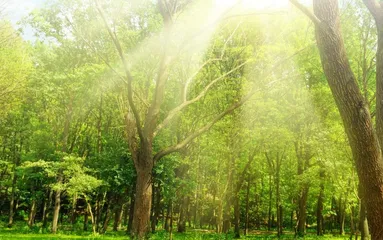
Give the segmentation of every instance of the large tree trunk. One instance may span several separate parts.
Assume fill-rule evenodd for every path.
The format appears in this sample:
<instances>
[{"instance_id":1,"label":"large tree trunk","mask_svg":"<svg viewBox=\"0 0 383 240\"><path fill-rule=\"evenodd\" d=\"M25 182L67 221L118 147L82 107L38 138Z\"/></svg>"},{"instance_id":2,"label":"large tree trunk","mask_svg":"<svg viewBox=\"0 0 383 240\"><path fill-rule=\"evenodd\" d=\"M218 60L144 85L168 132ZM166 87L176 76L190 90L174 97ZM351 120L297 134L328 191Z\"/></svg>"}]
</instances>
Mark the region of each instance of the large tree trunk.
<instances>
[{"instance_id":1,"label":"large tree trunk","mask_svg":"<svg viewBox=\"0 0 383 240\"><path fill-rule=\"evenodd\" d=\"M331 89L342 118L354 158L359 178L363 191L362 195L365 199L368 217L371 233L373 239L383 239L383 233L382 229L383 221L383 162L379 144L372 122L370 113L358 86L354 75L349 64L340 30L340 20L337 0L314 0L314 11L317 17L322 22L316 24L316 37L319 50L324 71Z\"/></svg>"},{"instance_id":2,"label":"large tree trunk","mask_svg":"<svg viewBox=\"0 0 383 240\"><path fill-rule=\"evenodd\" d=\"M131 234L133 238L140 239L144 239L149 231L150 227L150 217L152 197L152 178L153 160L151 154L151 146L148 148L144 148L140 154L137 162L136 160L136 167L137 177L136 186L135 199L132 230Z\"/></svg>"}]
</instances>

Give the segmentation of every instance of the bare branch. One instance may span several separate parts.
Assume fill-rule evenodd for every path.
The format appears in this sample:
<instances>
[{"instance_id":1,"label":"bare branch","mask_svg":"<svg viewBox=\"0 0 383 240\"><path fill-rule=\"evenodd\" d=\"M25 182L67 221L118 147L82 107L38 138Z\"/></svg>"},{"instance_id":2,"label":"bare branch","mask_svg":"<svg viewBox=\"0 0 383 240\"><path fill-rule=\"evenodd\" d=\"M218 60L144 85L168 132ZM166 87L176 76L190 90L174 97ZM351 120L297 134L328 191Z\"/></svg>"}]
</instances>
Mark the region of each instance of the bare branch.
<instances>
[{"instance_id":1,"label":"bare branch","mask_svg":"<svg viewBox=\"0 0 383 240\"><path fill-rule=\"evenodd\" d=\"M206 132L217 122L227 115L231 113L236 109L240 107L248 100L257 92L260 90L255 88L254 89L238 102L234 103L224 111L217 115L214 119L204 126L197 130L192 134L179 143L173 146L167 148L159 152L154 156L154 160L155 162L162 158L163 157L171 153L178 151L183 148L189 143L196 138Z\"/></svg>"},{"instance_id":2,"label":"bare branch","mask_svg":"<svg viewBox=\"0 0 383 240\"><path fill-rule=\"evenodd\" d=\"M164 149L160 151L154 156L153 161L155 162L167 155L178 151L183 148L193 140L209 130L213 125L227 115L231 113L236 109L240 107L253 96L257 92L261 90L254 87L248 94L239 101L233 104L224 111L219 114L215 117L208 123L204 126L197 130L193 133L177 144ZM299 50L290 56L278 62L271 68L272 70L267 73L262 77L266 78L276 69L282 65L282 63L286 62L306 49L311 46L311 44ZM281 79L270 82L267 87L269 87L276 82Z\"/></svg>"},{"instance_id":3,"label":"bare branch","mask_svg":"<svg viewBox=\"0 0 383 240\"><path fill-rule=\"evenodd\" d=\"M321 26L321 22L314 13L313 13L306 7L296 0L290 0L290 2L294 5L308 17L315 25L320 26Z\"/></svg>"},{"instance_id":4,"label":"bare branch","mask_svg":"<svg viewBox=\"0 0 383 240\"><path fill-rule=\"evenodd\" d=\"M190 100L185 101L175 108L171 110L167 116L162 123L158 125L154 134L154 136L164 127L168 125L171 120L182 110L186 107L200 100L209 90L212 87L218 82L223 79L227 76L245 65L251 61L247 59L247 61L232 69L230 71L219 77L210 82L197 96Z\"/></svg>"},{"instance_id":5,"label":"bare branch","mask_svg":"<svg viewBox=\"0 0 383 240\"><path fill-rule=\"evenodd\" d=\"M138 134L139 134L140 139L144 140L143 131L141 125L141 121L139 113L134 103L133 98L132 84L133 78L128 68L128 65L125 57L120 43L117 37L108 24L105 16L104 13L97 0L95 0L96 6L99 13L103 21L104 25L114 44L117 50L123 65L127 79L128 95L128 99L129 105L132 110L135 120Z\"/></svg>"}]
</instances>

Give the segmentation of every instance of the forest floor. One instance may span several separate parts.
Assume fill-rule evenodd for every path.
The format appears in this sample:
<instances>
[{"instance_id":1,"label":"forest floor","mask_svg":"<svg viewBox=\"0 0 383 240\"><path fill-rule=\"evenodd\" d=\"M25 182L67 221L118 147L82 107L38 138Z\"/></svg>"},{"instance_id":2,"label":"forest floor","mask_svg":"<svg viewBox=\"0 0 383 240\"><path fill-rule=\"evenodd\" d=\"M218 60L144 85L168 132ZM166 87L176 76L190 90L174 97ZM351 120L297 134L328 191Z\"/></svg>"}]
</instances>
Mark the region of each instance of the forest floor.
<instances>
[{"instance_id":1,"label":"forest floor","mask_svg":"<svg viewBox=\"0 0 383 240\"><path fill-rule=\"evenodd\" d=\"M0 223L0 240L11 240L15 239L38 240L72 239L81 240L94 240L98 239L109 240L123 240L129 239L124 231L113 232L109 231L102 235L94 235L90 232L78 231L61 231L57 234L44 233L38 226L31 229L24 224L26 223L19 223L12 229L5 227L5 223ZM186 233L173 233L172 239L177 240L227 240L234 239L232 234L217 234L209 230L192 229ZM278 239L275 232L259 231L252 231L246 236L242 235L240 239ZM343 240L350 239L350 236L340 236L326 235L318 238L314 233L305 235L305 239L313 240L316 239L322 239ZM159 231L155 234L152 234L150 239L157 240L170 239L170 233L163 231ZM279 239L295 239L293 233L288 231Z\"/></svg>"}]
</instances>

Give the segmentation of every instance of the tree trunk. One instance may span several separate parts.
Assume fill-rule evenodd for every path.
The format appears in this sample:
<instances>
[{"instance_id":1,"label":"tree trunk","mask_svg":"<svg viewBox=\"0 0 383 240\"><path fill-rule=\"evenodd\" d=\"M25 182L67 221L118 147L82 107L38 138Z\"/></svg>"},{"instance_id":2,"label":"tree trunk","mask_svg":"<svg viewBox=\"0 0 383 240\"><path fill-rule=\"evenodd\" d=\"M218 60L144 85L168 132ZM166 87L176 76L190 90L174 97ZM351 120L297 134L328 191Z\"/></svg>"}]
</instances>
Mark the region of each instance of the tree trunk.
<instances>
[{"instance_id":1,"label":"tree trunk","mask_svg":"<svg viewBox=\"0 0 383 240\"><path fill-rule=\"evenodd\" d=\"M359 206L360 204L359 222L359 227L361 235L361 240L368 240L369 238L369 228L366 211L366 207L364 202L361 198ZM373 237L372 239L374 239Z\"/></svg>"},{"instance_id":2,"label":"tree trunk","mask_svg":"<svg viewBox=\"0 0 383 240\"><path fill-rule=\"evenodd\" d=\"M299 211L297 228L297 232L298 236L302 236L305 234L306 230L306 221L307 213L306 215L307 204L307 200L309 188L306 184L302 189L301 194L298 201L299 201Z\"/></svg>"},{"instance_id":3,"label":"tree trunk","mask_svg":"<svg viewBox=\"0 0 383 240\"><path fill-rule=\"evenodd\" d=\"M8 228L11 228L13 225L14 214L15 208L15 196L16 188L17 176L15 172L15 168L17 167L14 167L14 174L12 182L12 188L10 202L9 215Z\"/></svg>"},{"instance_id":4,"label":"tree trunk","mask_svg":"<svg viewBox=\"0 0 383 240\"><path fill-rule=\"evenodd\" d=\"M71 223L73 227L74 227L74 226L76 219L77 215L76 217L76 211L77 199L77 195L76 193L73 197L72 205L71 218Z\"/></svg>"},{"instance_id":5,"label":"tree trunk","mask_svg":"<svg viewBox=\"0 0 383 240\"><path fill-rule=\"evenodd\" d=\"M337 0L314 0L314 11L317 17L321 22L316 24L316 37L323 68L344 124L353 155L358 174L359 180L363 190L362 196L365 197L365 200L372 239L383 239L383 233L382 229L383 221L383 162L379 142L374 130L370 113L362 95L350 66L346 53L340 28L340 20ZM377 98L377 102L381 102L381 98ZM378 90L378 94L383 91ZM380 103L379 103L377 109L379 109ZM377 86L380 84L378 80Z\"/></svg>"},{"instance_id":6,"label":"tree trunk","mask_svg":"<svg viewBox=\"0 0 383 240\"><path fill-rule=\"evenodd\" d=\"M180 207L180 211L179 220L177 226L177 230L179 233L183 233L186 232L186 216L188 204L188 200L186 196L183 196L182 201Z\"/></svg>"},{"instance_id":7,"label":"tree trunk","mask_svg":"<svg viewBox=\"0 0 383 240\"><path fill-rule=\"evenodd\" d=\"M134 209L132 231L132 238L142 239L146 238L146 234L149 232L150 220L150 213L152 197L152 175L153 161L151 157L150 159L145 162L149 165L140 166L136 166L137 176L136 188Z\"/></svg>"},{"instance_id":8,"label":"tree trunk","mask_svg":"<svg viewBox=\"0 0 383 240\"><path fill-rule=\"evenodd\" d=\"M216 227L216 232L218 233L222 233L223 223L223 204L221 199L217 200L218 202L217 210Z\"/></svg>"},{"instance_id":9,"label":"tree trunk","mask_svg":"<svg viewBox=\"0 0 383 240\"><path fill-rule=\"evenodd\" d=\"M165 221L165 228L164 226L165 231L170 232L170 219L172 215L172 202L173 201L169 200L167 208L167 211Z\"/></svg>"},{"instance_id":10,"label":"tree trunk","mask_svg":"<svg viewBox=\"0 0 383 240\"><path fill-rule=\"evenodd\" d=\"M95 217L93 213L92 208L89 202L87 201L86 200L87 204L87 209L90 215L92 224L92 230L93 234L96 234L97 230L96 227L97 229L96 224L97 224L96 221Z\"/></svg>"},{"instance_id":11,"label":"tree trunk","mask_svg":"<svg viewBox=\"0 0 383 240\"><path fill-rule=\"evenodd\" d=\"M247 182L246 195L246 204L245 221L245 226L244 235L246 236L248 234L249 226L249 203L250 187L250 177L249 177Z\"/></svg>"},{"instance_id":12,"label":"tree trunk","mask_svg":"<svg viewBox=\"0 0 383 240\"><path fill-rule=\"evenodd\" d=\"M103 224L103 226L101 230L101 233L104 234L107 230L111 216L111 208L109 203L106 211L106 213L105 218Z\"/></svg>"},{"instance_id":13,"label":"tree trunk","mask_svg":"<svg viewBox=\"0 0 383 240\"><path fill-rule=\"evenodd\" d=\"M279 239L283 233L283 215L282 210L283 210L280 191L280 175L281 165L283 158L283 154L280 157L278 152L276 159L275 172L276 197L276 201L277 221L277 235Z\"/></svg>"},{"instance_id":14,"label":"tree trunk","mask_svg":"<svg viewBox=\"0 0 383 240\"><path fill-rule=\"evenodd\" d=\"M57 189L55 193L55 202L53 214L52 231L53 234L56 234L57 232L58 224L58 220L60 211L61 203L61 190L59 189ZM61 182L62 184L63 177L61 173L59 173L58 180L59 185Z\"/></svg>"},{"instance_id":15,"label":"tree trunk","mask_svg":"<svg viewBox=\"0 0 383 240\"><path fill-rule=\"evenodd\" d=\"M272 226L272 222L271 218L272 214L272 175L273 174L269 173L269 197L268 202L269 200L268 205L268 231L271 231Z\"/></svg>"},{"instance_id":16,"label":"tree trunk","mask_svg":"<svg viewBox=\"0 0 383 240\"><path fill-rule=\"evenodd\" d=\"M317 205L317 210L316 214L317 220L317 234L318 236L322 236L323 234L323 211L324 205L323 207L324 197L324 186L323 182L321 182L320 187L320 191L318 196Z\"/></svg>"},{"instance_id":17,"label":"tree trunk","mask_svg":"<svg viewBox=\"0 0 383 240\"><path fill-rule=\"evenodd\" d=\"M35 219L36 212L37 208L36 205L36 201L37 200L33 199L31 204L28 220L28 226L31 227L33 226Z\"/></svg>"},{"instance_id":18,"label":"tree trunk","mask_svg":"<svg viewBox=\"0 0 383 240\"><path fill-rule=\"evenodd\" d=\"M239 200L239 196L237 193L234 197L234 230L234 238L239 239L240 237L240 211Z\"/></svg>"},{"instance_id":19,"label":"tree trunk","mask_svg":"<svg viewBox=\"0 0 383 240\"><path fill-rule=\"evenodd\" d=\"M155 203L153 211L153 217L151 225L152 229L152 233L154 233L156 229L156 227L158 223L158 219L160 214L161 208L161 185L159 181L158 184L156 188L155 189Z\"/></svg>"},{"instance_id":20,"label":"tree trunk","mask_svg":"<svg viewBox=\"0 0 383 240\"><path fill-rule=\"evenodd\" d=\"M83 231L86 231L84 232L88 231L88 220L89 214L87 209L84 214L84 218Z\"/></svg>"},{"instance_id":21,"label":"tree trunk","mask_svg":"<svg viewBox=\"0 0 383 240\"><path fill-rule=\"evenodd\" d=\"M127 229L128 234L131 234L133 225L134 212L135 198L135 184L137 183L134 183L134 185L132 189L130 199L129 214L129 218L128 222Z\"/></svg>"},{"instance_id":22,"label":"tree trunk","mask_svg":"<svg viewBox=\"0 0 383 240\"><path fill-rule=\"evenodd\" d=\"M45 197L43 211L43 218L42 220L43 224L43 228L46 228L48 225L48 220L49 210L51 207L52 202L53 192L52 190L49 190L48 195L48 201Z\"/></svg>"},{"instance_id":23,"label":"tree trunk","mask_svg":"<svg viewBox=\"0 0 383 240\"><path fill-rule=\"evenodd\" d=\"M113 231L118 231L118 229L122 220L124 213L124 208L123 204L119 204L119 206L117 207L115 207L114 216Z\"/></svg>"}]
</instances>

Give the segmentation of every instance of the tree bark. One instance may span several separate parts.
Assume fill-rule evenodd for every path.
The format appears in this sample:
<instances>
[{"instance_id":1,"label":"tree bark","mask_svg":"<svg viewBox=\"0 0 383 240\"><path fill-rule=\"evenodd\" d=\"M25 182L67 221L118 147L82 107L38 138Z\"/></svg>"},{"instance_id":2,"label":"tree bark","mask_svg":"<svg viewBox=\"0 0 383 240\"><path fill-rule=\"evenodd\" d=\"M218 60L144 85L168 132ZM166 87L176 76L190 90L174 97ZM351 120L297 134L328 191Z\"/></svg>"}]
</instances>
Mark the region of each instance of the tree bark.
<instances>
[{"instance_id":1,"label":"tree bark","mask_svg":"<svg viewBox=\"0 0 383 240\"><path fill-rule=\"evenodd\" d=\"M316 215L317 219L317 234L318 236L322 236L323 234L323 219L324 197L324 185L323 181L324 173L322 169L320 173L321 180L320 187L320 191L318 196L317 205L317 211Z\"/></svg>"},{"instance_id":2,"label":"tree bark","mask_svg":"<svg viewBox=\"0 0 383 240\"><path fill-rule=\"evenodd\" d=\"M250 184L251 180L249 176L247 181L246 196L246 204L245 221L245 226L244 235L246 236L248 234L249 226L249 202L250 188Z\"/></svg>"},{"instance_id":3,"label":"tree bark","mask_svg":"<svg viewBox=\"0 0 383 240\"><path fill-rule=\"evenodd\" d=\"M36 210L37 210L36 201L37 200L33 199L31 204L30 209L28 220L28 226L31 227L33 226L35 220Z\"/></svg>"},{"instance_id":4,"label":"tree bark","mask_svg":"<svg viewBox=\"0 0 383 240\"><path fill-rule=\"evenodd\" d=\"M240 212L239 197L238 192L234 197L234 238L238 239L241 238L240 235Z\"/></svg>"},{"instance_id":5,"label":"tree bark","mask_svg":"<svg viewBox=\"0 0 383 240\"><path fill-rule=\"evenodd\" d=\"M8 228L11 228L13 226L15 206L15 196L16 188L17 176L15 172L15 168L17 167L14 167L14 174L12 182L12 189L11 193L9 213Z\"/></svg>"},{"instance_id":6,"label":"tree bark","mask_svg":"<svg viewBox=\"0 0 383 240\"><path fill-rule=\"evenodd\" d=\"M338 1L334 0L314 0L314 11L316 15L321 21L321 27L316 25L316 37L321 57L323 68L342 118L356 165L360 183L363 190L363 197L365 197L367 211L371 232L372 239L383 239L383 162L378 140L373 127L370 113L358 86L354 75L349 64L340 30L340 23L338 9ZM381 101L379 98L377 102Z\"/></svg>"},{"instance_id":7,"label":"tree bark","mask_svg":"<svg viewBox=\"0 0 383 240\"><path fill-rule=\"evenodd\" d=\"M382 109L383 77L382 62L383 54L378 42L377 61L377 113L376 117L377 121L377 130L379 137L376 135L367 103L365 102L350 66L346 53L340 28L340 20L337 0L314 0L314 10L315 16L308 14L315 23L316 27L316 37L323 68L336 103L339 110L352 151L357 170L359 181L363 190L362 194L365 200L372 239L383 239L383 162L378 138L382 138L382 117L383 113ZM382 6L375 0L364 0L367 6L373 14L376 20L379 18ZM378 19L378 36L380 36L382 23ZM296 0L291 0L295 5L299 5Z\"/></svg>"},{"instance_id":8,"label":"tree bark","mask_svg":"<svg viewBox=\"0 0 383 240\"><path fill-rule=\"evenodd\" d=\"M179 233L183 233L186 232L186 218L188 203L188 198L185 196L183 196L182 199L180 206L180 210L179 219L177 226L177 230Z\"/></svg>"},{"instance_id":9,"label":"tree bark","mask_svg":"<svg viewBox=\"0 0 383 240\"><path fill-rule=\"evenodd\" d=\"M139 157L142 159L136 166L137 177L136 186L135 199L132 230L131 234L133 238L140 239L144 239L149 231L150 227L150 216L152 197L152 178L153 160L151 156L151 145L150 147L150 151L143 152Z\"/></svg>"},{"instance_id":10,"label":"tree bark","mask_svg":"<svg viewBox=\"0 0 383 240\"><path fill-rule=\"evenodd\" d=\"M57 233L58 224L58 220L60 211L61 203L61 191L60 189L56 189L55 194L55 202L53 214L52 227L52 233L55 234ZM59 184L62 183L63 177L61 173L59 173L58 179L57 181Z\"/></svg>"},{"instance_id":11,"label":"tree bark","mask_svg":"<svg viewBox=\"0 0 383 240\"><path fill-rule=\"evenodd\" d=\"M306 230L306 219L307 215L306 211L307 207L307 200L309 189L310 188L306 185L304 185L301 191L298 201L298 206L299 212L298 217L297 232L298 236L302 236L305 234Z\"/></svg>"},{"instance_id":12,"label":"tree bark","mask_svg":"<svg viewBox=\"0 0 383 240\"><path fill-rule=\"evenodd\" d=\"M156 229L157 223L158 225L158 220L160 215L161 209L161 185L159 181L155 189L156 195L155 193L156 198L155 199L155 203L153 217L151 225L152 225L152 233L154 233Z\"/></svg>"}]
</instances>

